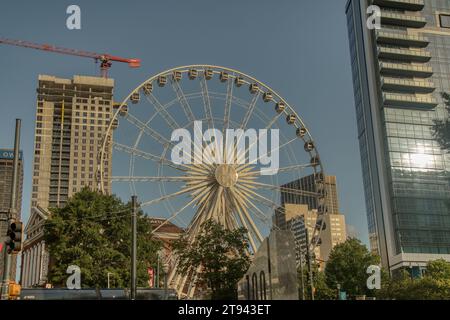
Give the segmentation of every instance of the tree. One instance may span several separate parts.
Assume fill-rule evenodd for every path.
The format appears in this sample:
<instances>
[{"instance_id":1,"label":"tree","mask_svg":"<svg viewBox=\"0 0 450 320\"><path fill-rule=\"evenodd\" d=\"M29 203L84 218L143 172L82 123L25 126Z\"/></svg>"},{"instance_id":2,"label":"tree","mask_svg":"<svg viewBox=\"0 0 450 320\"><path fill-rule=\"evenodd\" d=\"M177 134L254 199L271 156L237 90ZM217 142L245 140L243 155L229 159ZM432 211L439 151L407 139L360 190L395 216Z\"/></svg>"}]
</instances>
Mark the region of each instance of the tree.
<instances>
[{"instance_id":1,"label":"tree","mask_svg":"<svg viewBox=\"0 0 450 320\"><path fill-rule=\"evenodd\" d=\"M336 290L331 288L327 285L324 271L319 270L319 265L316 263L312 264L313 274L314 296L314 300L332 300L336 298L337 292ZM308 270L307 266L303 266L303 276L305 295L306 300L310 299L311 295L311 288L309 279ZM302 276L301 278L300 267L298 272L299 288L299 294L300 298L302 297L301 286Z\"/></svg>"},{"instance_id":2,"label":"tree","mask_svg":"<svg viewBox=\"0 0 450 320\"><path fill-rule=\"evenodd\" d=\"M412 300L450 300L450 263L442 259L434 261L430 261L427 265L425 275L421 278L417 279L413 279L405 269L398 275L383 283L382 288L377 295L378 299Z\"/></svg>"},{"instance_id":3,"label":"tree","mask_svg":"<svg viewBox=\"0 0 450 320\"><path fill-rule=\"evenodd\" d=\"M370 253L365 245L362 244L358 239L350 238L345 242L337 245L332 250L325 268L325 273L326 283L330 289L336 289L339 283L342 291L345 291L349 296L364 295L370 295L371 291L367 287L367 282L368 274L366 273L367 269L370 265L379 265L380 261L379 257Z\"/></svg>"},{"instance_id":4,"label":"tree","mask_svg":"<svg viewBox=\"0 0 450 320\"><path fill-rule=\"evenodd\" d=\"M430 261L427 265L425 276L430 278L446 280L450 280L450 263L443 259L437 259L439 260Z\"/></svg>"},{"instance_id":5,"label":"tree","mask_svg":"<svg viewBox=\"0 0 450 320\"><path fill-rule=\"evenodd\" d=\"M248 253L249 244L247 236L247 230L243 228L237 229L232 231L224 229L222 225L210 219L201 225L202 231L192 244L184 237L174 243L174 251L179 259L179 270L183 275L187 275L198 270L196 286L201 287L208 287L211 291L211 297L213 300L224 299L237 299L237 283L245 274L250 264L250 259Z\"/></svg>"},{"instance_id":6,"label":"tree","mask_svg":"<svg viewBox=\"0 0 450 320\"><path fill-rule=\"evenodd\" d=\"M81 287L107 287L107 275L109 271L111 283L116 287L128 287L130 283L131 245L131 203L125 204L115 196L101 194L85 188L70 198L64 208L50 208L51 214L44 227L44 235L51 259L48 276L48 281L55 286L65 286L68 275L66 271L69 265L78 265L81 270ZM144 216L142 212L138 212L137 228L138 232L137 243L137 286L148 286L147 268L156 265L159 243L151 238L151 227L150 220Z\"/></svg>"},{"instance_id":7,"label":"tree","mask_svg":"<svg viewBox=\"0 0 450 320\"><path fill-rule=\"evenodd\" d=\"M434 137L436 138L440 145L442 149L447 150L445 151L450 152L450 116L449 116L444 120L436 120L434 121L433 132ZM450 94L446 93L442 93L442 96L446 105L447 112L450 114Z\"/></svg>"}]
</instances>

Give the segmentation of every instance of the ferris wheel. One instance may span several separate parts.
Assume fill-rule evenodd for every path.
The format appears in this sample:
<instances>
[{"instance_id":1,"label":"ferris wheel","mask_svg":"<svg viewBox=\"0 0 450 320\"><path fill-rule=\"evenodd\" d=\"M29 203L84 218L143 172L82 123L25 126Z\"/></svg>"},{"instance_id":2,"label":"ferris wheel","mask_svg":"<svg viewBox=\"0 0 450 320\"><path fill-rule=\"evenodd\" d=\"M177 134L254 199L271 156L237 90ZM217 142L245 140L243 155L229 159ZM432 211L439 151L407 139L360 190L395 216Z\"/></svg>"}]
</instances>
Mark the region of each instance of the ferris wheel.
<instances>
[{"instance_id":1,"label":"ferris wheel","mask_svg":"<svg viewBox=\"0 0 450 320\"><path fill-rule=\"evenodd\" d=\"M104 140L99 163L99 187L103 192L106 181L113 183L113 192L122 195L137 195L142 209L149 215L167 219L152 231L155 233L166 224L173 223L183 228L192 242L201 231L201 225L211 218L231 230L244 227L248 232L250 254L254 253L273 227L273 213L285 211L281 198L284 193L296 197L308 197L317 203L317 219L310 243L310 251L320 245L320 232L324 228L323 215L327 213L324 171L316 146L308 128L292 106L271 88L253 77L234 69L210 65L190 65L175 68L161 72L149 78L132 91L121 104L117 105ZM185 277L177 272L177 257L170 257L168 282L181 296L192 297L195 290L195 273ZM306 176L313 176L313 186L306 189L288 187L287 183ZM113 153L112 175L105 172L103 166L111 149ZM173 138L189 134L193 137L188 143ZM184 161L174 160L174 156L184 155ZM227 143L228 136L235 143Z\"/></svg>"}]
</instances>

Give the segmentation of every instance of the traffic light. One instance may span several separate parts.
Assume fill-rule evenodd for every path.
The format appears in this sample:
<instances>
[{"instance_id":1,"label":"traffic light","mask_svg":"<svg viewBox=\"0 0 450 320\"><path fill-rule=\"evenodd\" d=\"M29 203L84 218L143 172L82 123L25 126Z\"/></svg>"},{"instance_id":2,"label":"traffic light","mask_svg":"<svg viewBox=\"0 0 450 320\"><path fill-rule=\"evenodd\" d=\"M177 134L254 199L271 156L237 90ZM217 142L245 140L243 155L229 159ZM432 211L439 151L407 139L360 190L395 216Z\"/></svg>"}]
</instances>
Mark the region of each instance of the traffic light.
<instances>
[{"instance_id":1,"label":"traffic light","mask_svg":"<svg viewBox=\"0 0 450 320\"><path fill-rule=\"evenodd\" d=\"M8 228L7 237L8 235L7 246L8 254L21 252L22 246L22 236L23 226L22 222L18 221L13 221L15 222L11 222Z\"/></svg>"}]
</instances>

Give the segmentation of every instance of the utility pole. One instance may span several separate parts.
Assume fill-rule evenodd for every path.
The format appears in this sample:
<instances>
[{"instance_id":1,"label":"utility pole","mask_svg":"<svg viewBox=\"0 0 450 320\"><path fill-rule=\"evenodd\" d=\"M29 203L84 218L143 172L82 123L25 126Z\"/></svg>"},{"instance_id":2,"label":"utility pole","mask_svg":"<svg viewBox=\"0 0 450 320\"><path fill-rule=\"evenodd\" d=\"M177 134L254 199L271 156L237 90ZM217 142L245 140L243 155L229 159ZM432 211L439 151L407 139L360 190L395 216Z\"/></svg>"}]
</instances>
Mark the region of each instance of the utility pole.
<instances>
[{"instance_id":1,"label":"utility pole","mask_svg":"<svg viewBox=\"0 0 450 320\"><path fill-rule=\"evenodd\" d=\"M308 270L310 286L311 294L311 300L314 300L314 290L313 277L313 273L311 261L311 253L309 243L309 236L307 228L305 224L306 240L307 260L308 266Z\"/></svg>"},{"instance_id":2,"label":"utility pole","mask_svg":"<svg viewBox=\"0 0 450 320\"><path fill-rule=\"evenodd\" d=\"M14 150L13 169L12 186L10 202L10 212L9 210L7 225L10 226L13 221L17 218L17 210L16 206L17 192L18 181L19 165L20 136L21 124L21 119L16 119L15 135ZM4 263L3 278L1 294L1 300L9 300L9 284L10 280L11 258L11 254L8 253L7 245L5 242L5 256Z\"/></svg>"},{"instance_id":3,"label":"utility pole","mask_svg":"<svg viewBox=\"0 0 450 320\"><path fill-rule=\"evenodd\" d=\"M131 200L132 206L132 212L131 216L132 220L131 222L132 228L132 242L131 263L131 300L135 300L136 298L136 267L137 245L137 196L133 195Z\"/></svg>"}]
</instances>

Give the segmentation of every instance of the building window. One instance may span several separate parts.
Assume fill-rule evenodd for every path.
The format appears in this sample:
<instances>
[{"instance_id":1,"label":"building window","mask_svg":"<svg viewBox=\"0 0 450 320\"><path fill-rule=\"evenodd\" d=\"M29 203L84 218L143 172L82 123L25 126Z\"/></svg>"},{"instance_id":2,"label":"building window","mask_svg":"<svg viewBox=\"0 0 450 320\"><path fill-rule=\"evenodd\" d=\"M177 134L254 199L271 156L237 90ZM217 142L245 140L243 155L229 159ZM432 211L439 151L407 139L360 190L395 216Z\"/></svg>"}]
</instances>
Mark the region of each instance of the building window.
<instances>
[{"instance_id":1,"label":"building window","mask_svg":"<svg viewBox=\"0 0 450 320\"><path fill-rule=\"evenodd\" d=\"M448 14L441 14L440 17L440 26L443 28L450 28L450 14L446 15Z\"/></svg>"}]
</instances>

